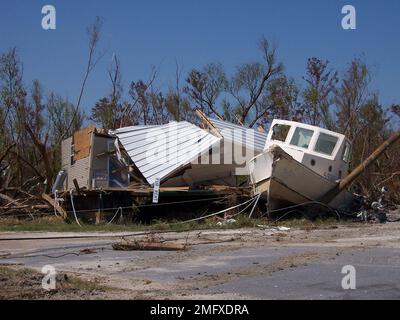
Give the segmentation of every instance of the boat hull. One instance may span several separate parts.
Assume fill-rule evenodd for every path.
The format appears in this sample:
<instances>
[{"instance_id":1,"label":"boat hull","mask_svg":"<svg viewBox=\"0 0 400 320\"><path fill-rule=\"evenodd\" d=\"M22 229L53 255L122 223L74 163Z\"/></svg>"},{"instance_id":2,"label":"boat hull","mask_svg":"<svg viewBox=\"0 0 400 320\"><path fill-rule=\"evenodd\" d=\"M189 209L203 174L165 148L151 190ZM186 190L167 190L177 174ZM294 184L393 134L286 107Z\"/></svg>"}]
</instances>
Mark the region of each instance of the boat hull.
<instances>
[{"instance_id":1,"label":"boat hull","mask_svg":"<svg viewBox=\"0 0 400 320\"><path fill-rule=\"evenodd\" d=\"M251 179L254 186L254 194L261 194L261 199L267 202L267 206L269 211L275 210L287 207L294 204L301 204L318 200L330 190L335 187L335 183L330 181L294 159L278 146L273 146L262 154L252 160L249 166ZM349 207L353 200L352 194L347 191L343 191L333 200L328 204L335 209L344 209Z\"/></svg>"}]
</instances>

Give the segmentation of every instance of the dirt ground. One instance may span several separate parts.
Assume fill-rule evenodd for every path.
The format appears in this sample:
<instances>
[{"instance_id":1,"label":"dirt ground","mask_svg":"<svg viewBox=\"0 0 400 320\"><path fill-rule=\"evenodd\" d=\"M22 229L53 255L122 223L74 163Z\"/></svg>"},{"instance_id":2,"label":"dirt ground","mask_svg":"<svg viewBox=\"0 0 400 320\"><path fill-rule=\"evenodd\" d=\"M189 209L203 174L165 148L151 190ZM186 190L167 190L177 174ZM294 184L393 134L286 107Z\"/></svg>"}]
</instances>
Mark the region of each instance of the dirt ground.
<instances>
[{"instance_id":1,"label":"dirt ground","mask_svg":"<svg viewBox=\"0 0 400 320\"><path fill-rule=\"evenodd\" d=\"M43 290L41 284L44 275L35 270L19 267L15 265L5 266L0 267L0 282L1 286L0 295L0 300L59 300L70 299L74 300L89 299L107 299L113 294L118 294L119 290L103 286L93 281L85 281L73 276L62 273L57 276L57 286L56 290Z\"/></svg>"},{"instance_id":2,"label":"dirt ground","mask_svg":"<svg viewBox=\"0 0 400 320\"><path fill-rule=\"evenodd\" d=\"M89 233L84 234L37 232L0 233L0 267L1 299L329 299L400 298L400 223L391 223L380 225L358 224L332 225L281 230L265 226L249 229L154 233ZM111 244L123 241L154 241L162 243L187 245L187 249L183 251L114 251ZM351 293L343 291L341 287L341 268L345 265L353 265L357 268L358 290ZM40 286L43 275L39 272L44 265L53 265L58 273L57 290L45 293Z\"/></svg>"}]
</instances>

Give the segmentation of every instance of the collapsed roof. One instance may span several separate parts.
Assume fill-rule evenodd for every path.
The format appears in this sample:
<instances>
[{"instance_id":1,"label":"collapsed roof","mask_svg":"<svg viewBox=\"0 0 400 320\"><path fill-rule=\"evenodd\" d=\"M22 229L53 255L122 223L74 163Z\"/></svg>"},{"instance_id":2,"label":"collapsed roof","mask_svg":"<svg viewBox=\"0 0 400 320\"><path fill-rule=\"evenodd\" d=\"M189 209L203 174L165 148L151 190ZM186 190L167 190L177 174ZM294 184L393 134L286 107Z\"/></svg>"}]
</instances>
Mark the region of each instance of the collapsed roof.
<instances>
[{"instance_id":1,"label":"collapsed roof","mask_svg":"<svg viewBox=\"0 0 400 320\"><path fill-rule=\"evenodd\" d=\"M118 129L112 132L119 138L121 143L136 166L150 185L153 185L157 178L164 180L209 151L214 145L222 139L186 121L181 122L171 122L165 125L151 126L135 126Z\"/></svg>"},{"instance_id":2,"label":"collapsed roof","mask_svg":"<svg viewBox=\"0 0 400 320\"><path fill-rule=\"evenodd\" d=\"M267 133L262 132L231 123L224 121L211 118L207 118L212 125L217 129L224 140L229 142L244 146L248 149L252 149L257 153L262 153L264 149L266 143L267 137Z\"/></svg>"},{"instance_id":3,"label":"collapsed roof","mask_svg":"<svg viewBox=\"0 0 400 320\"><path fill-rule=\"evenodd\" d=\"M234 144L253 151L256 155L263 151L267 138L268 134L220 120L209 118L200 112L199 116L206 130L204 130L195 125L185 121L179 122L172 122L162 125L136 126L121 128L111 132L116 135L138 170L139 170L149 184L152 186L158 177L162 182L177 174L183 169L189 167L194 161L207 154L216 147L217 152L225 152L218 149L221 141L230 144ZM225 168L213 166L215 170L220 170L231 171L236 164L229 163L232 167L226 166ZM227 164L223 160L222 164Z\"/></svg>"}]
</instances>

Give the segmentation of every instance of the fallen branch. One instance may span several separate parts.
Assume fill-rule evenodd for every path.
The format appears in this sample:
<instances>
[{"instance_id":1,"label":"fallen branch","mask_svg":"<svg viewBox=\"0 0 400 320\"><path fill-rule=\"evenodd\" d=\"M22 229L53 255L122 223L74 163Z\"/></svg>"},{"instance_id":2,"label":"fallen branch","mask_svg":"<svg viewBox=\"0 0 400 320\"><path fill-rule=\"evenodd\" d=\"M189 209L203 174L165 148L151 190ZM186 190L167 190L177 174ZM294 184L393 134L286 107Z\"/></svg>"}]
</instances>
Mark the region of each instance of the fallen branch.
<instances>
[{"instance_id":1,"label":"fallen branch","mask_svg":"<svg viewBox=\"0 0 400 320\"><path fill-rule=\"evenodd\" d=\"M187 249L187 245L177 244L158 243L150 242L134 242L130 243L126 242L127 243L116 243L112 245L112 249L119 251L182 251Z\"/></svg>"},{"instance_id":2,"label":"fallen branch","mask_svg":"<svg viewBox=\"0 0 400 320\"><path fill-rule=\"evenodd\" d=\"M58 213L65 219L67 219L67 214L65 210L59 205L56 202L55 204L55 200L48 195L44 193L42 194L42 198L46 201L52 206L53 206Z\"/></svg>"},{"instance_id":3,"label":"fallen branch","mask_svg":"<svg viewBox=\"0 0 400 320\"><path fill-rule=\"evenodd\" d=\"M18 203L17 200L14 199L4 194L0 193L0 199L2 199L8 202L8 204L11 203Z\"/></svg>"},{"instance_id":4,"label":"fallen branch","mask_svg":"<svg viewBox=\"0 0 400 320\"><path fill-rule=\"evenodd\" d=\"M236 238L229 238L231 239L223 240L212 241L204 242L198 242L190 245L202 245L217 244L224 243L233 242L237 240Z\"/></svg>"},{"instance_id":5,"label":"fallen branch","mask_svg":"<svg viewBox=\"0 0 400 320\"><path fill-rule=\"evenodd\" d=\"M15 143L11 145L5 150L5 152L1 155L0 156L0 163L4 160L10 151L15 145Z\"/></svg>"}]
</instances>

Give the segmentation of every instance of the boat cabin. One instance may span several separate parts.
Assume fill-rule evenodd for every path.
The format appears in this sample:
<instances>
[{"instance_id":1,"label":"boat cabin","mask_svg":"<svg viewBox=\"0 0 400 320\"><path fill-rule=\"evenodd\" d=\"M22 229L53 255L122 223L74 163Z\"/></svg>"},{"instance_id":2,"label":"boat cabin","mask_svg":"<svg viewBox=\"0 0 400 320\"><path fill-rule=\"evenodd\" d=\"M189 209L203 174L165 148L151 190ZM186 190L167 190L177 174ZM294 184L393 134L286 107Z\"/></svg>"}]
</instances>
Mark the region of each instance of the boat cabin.
<instances>
[{"instance_id":1,"label":"boat cabin","mask_svg":"<svg viewBox=\"0 0 400 320\"><path fill-rule=\"evenodd\" d=\"M265 150L269 149L273 145L277 145L297 161L329 180L334 182L343 178L348 174L351 151L351 143L344 135L318 127L292 121L280 120L275 119L272 123L267 139Z\"/></svg>"}]
</instances>

